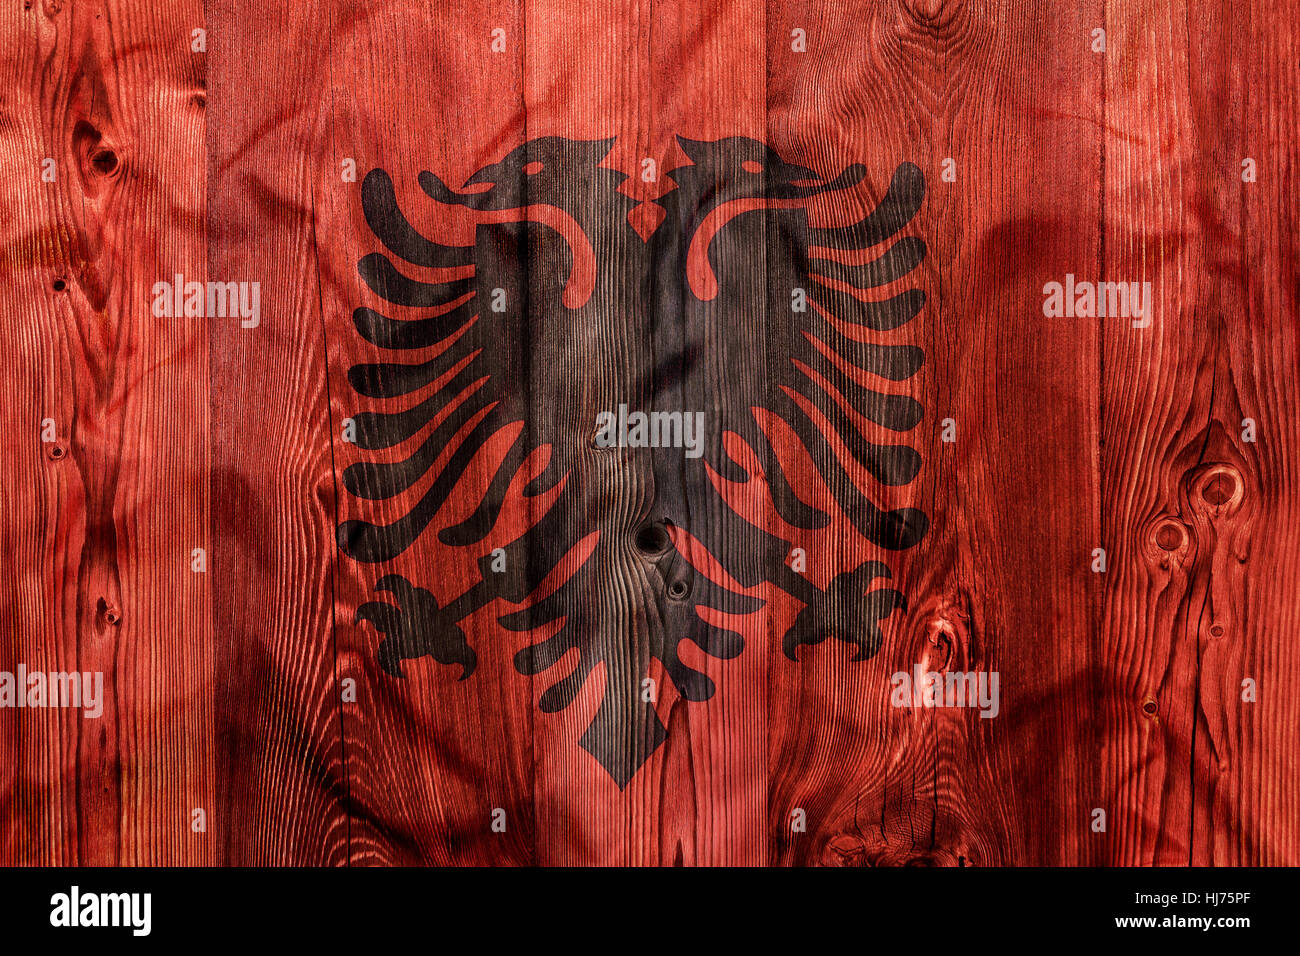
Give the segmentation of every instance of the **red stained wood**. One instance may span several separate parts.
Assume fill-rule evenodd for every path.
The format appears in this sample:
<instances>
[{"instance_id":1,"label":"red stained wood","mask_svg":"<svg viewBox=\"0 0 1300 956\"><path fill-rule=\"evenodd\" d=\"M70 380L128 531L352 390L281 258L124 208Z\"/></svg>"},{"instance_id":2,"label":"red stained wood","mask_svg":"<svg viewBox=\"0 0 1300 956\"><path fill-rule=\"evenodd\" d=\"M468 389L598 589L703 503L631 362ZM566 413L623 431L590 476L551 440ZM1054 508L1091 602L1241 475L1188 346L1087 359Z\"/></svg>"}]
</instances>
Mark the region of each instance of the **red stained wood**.
<instances>
[{"instance_id":1,"label":"red stained wood","mask_svg":"<svg viewBox=\"0 0 1300 956\"><path fill-rule=\"evenodd\" d=\"M7 709L0 714L0 858L9 864L202 864L220 859L212 842L189 829L192 808L215 809L213 694L214 638L212 578L191 572L191 549L208 545L212 444L207 336L201 324L159 321L150 312L152 284L177 272L204 277L204 112L194 95L202 92L203 64L185 46L189 26L202 23L199 4L113 9L13 3L0 16L1 127L0 295L9 335L0 404L7 444L0 475L8 500L0 537L0 670L102 671L105 701L100 719L63 709ZM42 420L53 419L55 442L42 443ZM54 159L55 181L42 182L42 160Z\"/></svg>"},{"instance_id":2,"label":"red stained wood","mask_svg":"<svg viewBox=\"0 0 1300 956\"><path fill-rule=\"evenodd\" d=\"M1300 397L1297 393L1297 26L1267 4L861 2L506 2L448 6L221 2L216 4L12 4L0 21L0 309L11 337L0 383L0 426L11 441L0 474L10 505L0 523L0 669L103 670L107 695L102 719L59 710L0 710L0 863L93 864L632 864L1251 865L1300 863L1296 601ZM596 673L568 708L544 714L537 704L555 676L521 674L513 661L527 638L498 624L500 600L463 622L478 660L472 677L423 657L396 679L376 665L377 630L356 616L383 574L400 573L448 604L478 583L480 548L439 547L431 532L389 564L369 566L340 553L335 528L350 517L392 522L404 505L351 499L341 476L364 456L341 435L361 408L347 371L381 354L357 335L351 311L365 302L357 261L376 248L358 197L365 172L382 166L419 232L445 244L473 241L472 217L434 216L416 182L424 169L455 186L529 139L616 139L606 164L633 176L622 190L638 201L659 198L685 157L675 140L748 136L826 177L861 162L866 186L811 206L814 225L850 223L872 209L906 160L925 174L926 200L910 229L929 249L913 279L928 301L898 340L924 348L926 362L905 389L923 404L920 476L887 503L924 510L931 525L921 544L890 559L908 607L886 618L884 647L866 662L832 639L785 657L781 640L797 607L771 593L734 660L683 651L718 687L709 701L687 702L654 662L666 739L622 788L578 741L596 712L606 678ZM587 594L600 620L625 626L633 644L655 632L654 574L632 542L657 505L653 480L589 455L570 474L628 543L615 575ZM554 382L607 382L616 355L646 349L613 303L574 332L585 348L519 354L515 387L575 435L591 425L590 396L557 395ZM1154 323L1043 316L1043 285L1067 276L1153 283ZM1000 715L891 707L890 675L925 668L1000 674ZM153 316L151 288L174 276L261 283L261 322ZM806 540L815 581L878 555L841 526ZM508 441L477 458L434 532L473 509ZM729 266L750 279L746 315L770 314L768 242ZM508 509L499 533L525 534L547 507L535 499ZM616 267L637 238L593 246L594 270ZM781 344L754 358L753 375L776 375ZM646 236L663 211L646 204L634 214ZM40 439L42 419L53 418L61 456ZM191 549L207 550L208 571L190 571ZM194 28L207 29L207 52L191 50ZM736 383L717 381L718 409Z\"/></svg>"}]
</instances>

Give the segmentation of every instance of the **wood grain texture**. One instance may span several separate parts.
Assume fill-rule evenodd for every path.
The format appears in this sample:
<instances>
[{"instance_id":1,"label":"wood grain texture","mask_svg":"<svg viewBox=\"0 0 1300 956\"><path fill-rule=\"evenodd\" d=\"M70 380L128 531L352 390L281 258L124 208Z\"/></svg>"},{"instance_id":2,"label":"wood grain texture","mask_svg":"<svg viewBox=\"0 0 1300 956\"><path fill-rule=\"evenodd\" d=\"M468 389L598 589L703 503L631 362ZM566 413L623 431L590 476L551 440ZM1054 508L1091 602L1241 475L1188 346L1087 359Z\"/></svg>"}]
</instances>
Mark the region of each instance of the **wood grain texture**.
<instances>
[{"instance_id":1,"label":"wood grain texture","mask_svg":"<svg viewBox=\"0 0 1300 956\"><path fill-rule=\"evenodd\" d=\"M1089 0L1068 4L931 0L599 0L494 0L464 5L353 2L15 3L0 15L0 304L12 341L0 375L0 427L12 441L0 464L0 669L103 671L107 701L99 720L68 710L0 709L0 864L453 865L1247 865L1300 863L1300 705L1296 704L1300 501L1300 265L1296 256L1300 19L1261 2ZM794 536L759 502L777 470L805 493L822 482L814 456L758 445L745 518L771 541L807 549L813 583L884 557L908 606L883 619L884 645L866 661L836 639L784 652L794 605L770 581L743 590L768 602L744 622L744 651L728 659L683 641L682 660L717 685L709 700L689 700L652 652L683 620L672 586L703 595L716 571L696 547L736 553L734 574L761 580L771 559L733 505L681 467L594 446L593 420L618 404L703 410L710 422L734 422L751 381L776 382L799 350L779 312L790 308L776 217L717 240L728 326L696 302L687 271L635 273L648 245L627 229L589 228L595 275L617 277L563 330L548 327L544 295L571 264L565 246L511 217L438 207L419 177L428 169L452 188L539 137L613 141L602 167L623 173L630 222L686 230L704 210L660 204L690 161L680 138L752 137L825 179L861 163L862 184L806 203L811 228L846 227L881 204L901 163L920 168L926 196L902 235L922 238L924 308L889 341L925 351L918 374L889 388L921 402L919 477L875 492L883 508L921 508L930 524L918 546L888 554L841 524ZM385 305L358 263L382 249L361 202L364 177L379 167L420 237L475 248L474 269L411 268L423 283L506 274L520 337L486 341L483 358L524 414L486 442L417 543L385 563L354 560L338 530L348 521L394 524L435 481L423 473L405 498L350 495L348 469L412 457L426 432L372 453L344 437L358 414L408 407L359 395L351 368L395 358L359 334L353 310ZM417 655L396 676L380 665L373 607L385 574L409 579L444 609L494 586L483 562L518 541L529 581L556 551L596 532L602 542L567 597L613 646L567 707L545 711L547 690L574 664L526 674L515 656L539 638L501 622L523 605L498 592L458 621L476 655L472 673ZM514 440L571 464L564 488L582 507L513 493L491 533L470 544L443 541L511 462ZM891 707L890 677L916 668L998 673L1001 712ZM1043 315L1045 283L1084 280L1152 283L1153 322ZM154 317L153 284L185 279L260 283L260 320ZM594 208L603 181L595 172L566 181L556 206ZM645 672L658 694L647 711L607 701ZM856 606L832 604L831 632L860 627ZM672 529L673 548L638 544L649 526ZM858 474L827 480L826 495L850 494ZM206 548L207 572L190 571L191 549ZM608 766L633 760L625 782Z\"/></svg>"},{"instance_id":2,"label":"wood grain texture","mask_svg":"<svg viewBox=\"0 0 1300 956\"><path fill-rule=\"evenodd\" d=\"M209 128L207 237L209 273L218 280L260 283L261 323L252 329L230 319L209 321L214 440L212 574L222 585L214 594L219 690L216 713L220 807L209 835L223 861L236 865L343 864L349 855L347 751L340 729L333 528L336 510L314 184L323 176L328 40L310 7L229 4L209 9L208 114L225 117L220 134ZM276 97L268 100L269 62L276 61Z\"/></svg>"},{"instance_id":3,"label":"wood grain texture","mask_svg":"<svg viewBox=\"0 0 1300 956\"><path fill-rule=\"evenodd\" d=\"M361 458L356 448L341 441L343 421L367 408L345 376L352 364L379 360L381 350L357 338L351 314L359 305L384 305L365 297L357 266L368 231L356 195L362 175L381 164L391 171L400 206L439 241L459 241L423 211L417 178L434 152L447 158L439 172L456 185L524 140L521 6L512 2L456 12L413 6L402 19L362 4L336 8L329 43L329 104L323 116L326 158L318 167L320 264L330 356L331 431L336 475ZM374 667L375 630L355 619L358 607L375 597L376 569L341 558L337 580L339 674L357 679L358 698L342 710L351 812L348 862L357 865L436 863L444 865L525 864L535 861L534 810L533 702L529 685L514 669L506 631L479 647L475 681L494 689L482 696L454 670L408 667L405 679L397 681ZM451 549L411 548L391 568L432 591L443 605L472 585L464 561L451 562ZM340 517L393 522L402 512L393 503L352 501L342 503ZM392 462L408 457L424 439L418 435L384 456ZM493 809L505 810L508 828L501 835L488 830ZM505 30L505 52L489 52L493 29ZM345 183L340 171L349 158L357 163L357 179ZM474 467L470 480L487 482L486 468ZM411 29L429 42L410 43ZM441 760L460 769L443 773Z\"/></svg>"},{"instance_id":4,"label":"wood grain texture","mask_svg":"<svg viewBox=\"0 0 1300 956\"><path fill-rule=\"evenodd\" d=\"M5 74L0 152L3 157L3 312L13 336L4 374L3 423L10 440L1 480L11 501L3 523L0 669L103 672L103 715L92 720L71 709L5 710L0 718L4 862L52 864L202 864L216 859L210 844L190 827L192 809L214 807L211 595L208 577L191 571L191 549L207 545L210 440L206 334L200 323L154 318L152 284L177 272L203 277L204 117L192 96L202 85L203 63L188 51L188 29L203 22L198 4L117 8L28 3L11 5L0 19L0 70ZM54 442L42 442L42 420L53 419Z\"/></svg>"},{"instance_id":5,"label":"wood grain texture","mask_svg":"<svg viewBox=\"0 0 1300 956\"><path fill-rule=\"evenodd\" d=\"M1295 60L1255 33L1263 11L1242 12L1223 4L1190 4L1173 8L1121 4L1112 37L1143 64L1158 50L1177 50L1169 70L1108 68L1105 104L1106 172L1103 213L1106 272L1154 281L1160 320L1142 336L1113 323L1103 331L1103 534L1118 559L1108 582L1103 650L1109 679L1103 752L1104 785L1123 825L1108 840L1106 863L1225 865L1294 862L1294 851L1254 827L1275 799L1280 832L1291 832L1294 814L1285 810L1289 777L1263 742L1275 732L1295 734L1296 718L1283 695L1242 703L1242 680L1286 686L1292 678L1273 646L1291 628L1295 602L1280 566L1295 519L1291 475L1294 394L1296 289L1293 244L1276 229L1295 215L1287 184L1294 168L1295 138L1277 135L1268 116L1294 98ZM1201 24L1201 42L1188 50L1178 39L1192 20ZM1264 172L1255 183L1242 182L1242 162L1251 157ZM1242 441L1247 418L1256 421L1257 441ZM1238 66L1229 51L1249 50ZM1262 232L1278 237L1257 245Z\"/></svg>"}]
</instances>

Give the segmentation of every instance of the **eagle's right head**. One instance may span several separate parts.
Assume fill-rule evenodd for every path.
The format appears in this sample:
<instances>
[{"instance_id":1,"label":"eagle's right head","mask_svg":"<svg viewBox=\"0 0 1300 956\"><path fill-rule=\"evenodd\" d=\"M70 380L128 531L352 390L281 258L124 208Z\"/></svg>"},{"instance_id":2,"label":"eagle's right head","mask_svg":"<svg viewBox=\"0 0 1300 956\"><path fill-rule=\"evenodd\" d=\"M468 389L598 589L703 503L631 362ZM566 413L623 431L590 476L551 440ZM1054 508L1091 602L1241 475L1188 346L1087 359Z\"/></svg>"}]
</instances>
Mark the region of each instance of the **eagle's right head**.
<instances>
[{"instance_id":1,"label":"eagle's right head","mask_svg":"<svg viewBox=\"0 0 1300 956\"><path fill-rule=\"evenodd\" d=\"M713 141L696 141L677 136L678 143L691 161L691 165L676 168L669 173L680 189L697 197L701 204L710 206L745 198L786 200L810 197L826 191L847 188L860 182L865 174L865 167L854 164L833 179L827 181L809 168L787 162L768 146L749 137L735 136Z\"/></svg>"}]
</instances>

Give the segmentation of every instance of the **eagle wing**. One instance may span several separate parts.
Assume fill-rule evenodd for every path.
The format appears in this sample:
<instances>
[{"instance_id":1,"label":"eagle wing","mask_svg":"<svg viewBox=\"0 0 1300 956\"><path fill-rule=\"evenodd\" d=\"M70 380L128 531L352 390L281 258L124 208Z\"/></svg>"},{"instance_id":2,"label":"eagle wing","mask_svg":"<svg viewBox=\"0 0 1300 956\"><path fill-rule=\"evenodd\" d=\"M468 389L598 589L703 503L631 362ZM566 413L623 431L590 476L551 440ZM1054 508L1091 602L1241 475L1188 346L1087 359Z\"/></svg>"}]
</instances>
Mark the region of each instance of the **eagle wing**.
<instances>
[{"instance_id":1,"label":"eagle wing","mask_svg":"<svg viewBox=\"0 0 1300 956\"><path fill-rule=\"evenodd\" d=\"M694 393L723 392L724 427L705 455L707 486L739 520L701 525L702 546L740 583L749 587L766 580L797 600L803 609L782 634L783 649L793 660L797 646L818 643L832 634L855 647L858 661L874 655L883 640L879 620L907 604L900 590L870 582L891 578L890 554L916 546L928 528L927 515L906 503L922 463L914 436L925 410L910 392L925 353L908 339L908 327L923 309L926 294L914 284L927 247L920 237L902 234L918 211L924 195L924 177L914 164L899 165L882 200L857 222L839 228L811 227L806 207L790 200L852 183L863 174L859 166L816 189L770 183L753 198L728 189L721 173L700 173L713 188L695 190L707 201L677 208L683 231L687 327L701 356ZM783 162L767 149L767 166L777 169Z\"/></svg>"}]
</instances>

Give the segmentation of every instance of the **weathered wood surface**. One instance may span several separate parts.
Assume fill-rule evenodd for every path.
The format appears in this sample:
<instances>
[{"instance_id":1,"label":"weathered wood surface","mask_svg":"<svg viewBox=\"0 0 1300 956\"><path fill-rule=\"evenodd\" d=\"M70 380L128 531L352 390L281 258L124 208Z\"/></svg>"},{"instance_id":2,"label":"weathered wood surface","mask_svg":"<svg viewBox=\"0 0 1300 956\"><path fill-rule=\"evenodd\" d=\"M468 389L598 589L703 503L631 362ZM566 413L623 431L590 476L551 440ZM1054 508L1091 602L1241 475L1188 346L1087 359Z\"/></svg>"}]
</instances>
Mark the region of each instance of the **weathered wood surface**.
<instances>
[{"instance_id":1,"label":"weathered wood surface","mask_svg":"<svg viewBox=\"0 0 1300 956\"><path fill-rule=\"evenodd\" d=\"M153 282L176 272L204 276L204 168L203 61L188 52L188 26L202 21L199 4L113 6L14 3L0 15L1 304L9 335L0 405L7 442L0 478L7 502L0 535L0 617L4 624L0 670L97 671L104 673L104 713L96 720L62 708L0 711L0 856L6 863L205 863L219 858L210 841L189 828L191 808L215 806L213 699L214 632L211 578L190 572L192 548L204 547L209 525L210 399L207 332L199 323L158 321L149 310ZM41 442L44 419L53 419L53 442ZM54 181L42 181L44 159L53 159Z\"/></svg>"},{"instance_id":2,"label":"weathered wood surface","mask_svg":"<svg viewBox=\"0 0 1300 956\"><path fill-rule=\"evenodd\" d=\"M138 864L1300 864L1298 561L1300 417L1296 171L1300 16L1265 3L630 2L430 5L226 1L203 5L13 3L0 17L0 309L12 339L0 378L0 423L11 441L0 465L0 668L104 672L103 717L56 709L0 710L0 863ZM686 159L676 138L752 137L823 178L862 163L864 186L809 202L813 227L850 225L879 204L901 162L924 174L925 202L902 234L923 238L927 255L907 281L925 291L925 307L890 340L925 350L919 374L889 390L919 400L924 418L905 438L922 454L916 482L885 490L887 508L920 507L930 522L923 540L888 560L907 605L883 619L884 644L866 661L837 639L783 652L795 604L770 599L745 623L743 652L725 659L683 643L682 660L717 684L709 700L688 701L653 657L663 744L637 752L646 713L600 724L602 696L683 620L673 583L707 594L710 565L684 536L736 553L735 574L763 576L768 554L707 485L652 459L589 446L594 414L616 402L684 402L725 423L752 380L777 382L801 343L784 333L780 216L719 241L732 327L697 326L685 271L600 288L650 247L625 230L590 234L598 293L561 336L544 326L546 282L568 270L564 248L497 215L438 215L416 181L427 169L452 187L538 137L609 139L629 206L668 196ZM411 224L437 244L477 243L475 272L408 268L429 284L507 269L518 242L536 253L512 278L527 307L479 356L522 423L489 439L428 531L388 563L363 563L344 553L340 524L400 520L412 498L359 501L343 476L359 462L408 458L426 433L376 453L343 440L349 420L392 399L360 399L348 370L395 358L359 336L352 310L382 305L358 275L361 257L381 249L362 210L363 177L383 168ZM586 627L627 636L627 657L606 657L566 708L539 707L557 672L521 673L515 655L535 640L497 620L520 605L503 592L458 620L477 656L472 675L424 656L401 661L404 679L379 666L375 618L357 614L397 574L458 609L482 589L480 558L517 538L513 588L596 529L603 544L575 585ZM488 538L452 547L437 536L475 509L518 433L525 448L551 443L586 511L513 494ZM890 706L890 675L916 667L1000 674L1000 714ZM1043 285L1066 277L1153 283L1154 321L1044 316ZM175 276L261 284L260 320L154 317L151 288ZM817 588L881 551L836 523L802 538ZM623 787L579 740L592 725L596 752L641 758ZM599 197L597 174L570 182L555 203L584 210ZM792 488L816 488L815 456L784 460ZM782 525L751 496L741 511L772 537ZM666 553L637 543L649 523L676 535ZM783 465L780 444L754 448L763 475ZM833 604L833 630L859 627L853 608ZM679 369L680 339L704 356L698 370Z\"/></svg>"}]
</instances>

